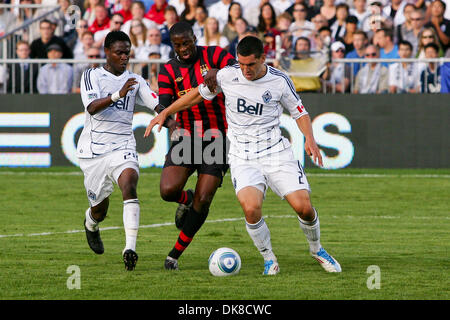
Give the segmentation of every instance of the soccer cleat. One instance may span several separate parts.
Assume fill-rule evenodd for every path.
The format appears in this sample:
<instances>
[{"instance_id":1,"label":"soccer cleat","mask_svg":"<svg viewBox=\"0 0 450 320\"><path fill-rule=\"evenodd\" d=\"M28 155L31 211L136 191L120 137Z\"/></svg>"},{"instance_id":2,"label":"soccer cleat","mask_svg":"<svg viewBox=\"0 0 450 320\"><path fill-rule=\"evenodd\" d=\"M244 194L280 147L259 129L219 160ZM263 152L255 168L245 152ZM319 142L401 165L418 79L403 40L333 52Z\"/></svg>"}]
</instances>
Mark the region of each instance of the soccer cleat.
<instances>
[{"instance_id":1,"label":"soccer cleat","mask_svg":"<svg viewBox=\"0 0 450 320\"><path fill-rule=\"evenodd\" d=\"M315 254L311 252L311 256L319 262L324 269L328 272L341 272L342 270L340 264L330 255L325 251L326 250L322 248Z\"/></svg>"},{"instance_id":2,"label":"soccer cleat","mask_svg":"<svg viewBox=\"0 0 450 320\"><path fill-rule=\"evenodd\" d=\"M182 204L180 203L176 211L175 216L175 224L178 230L181 230L184 224L186 217L186 212L191 208L193 201L194 195L194 191L191 189L189 189L185 192L189 193L191 200L188 204Z\"/></svg>"},{"instance_id":3,"label":"soccer cleat","mask_svg":"<svg viewBox=\"0 0 450 320\"><path fill-rule=\"evenodd\" d=\"M167 270L179 270L178 265L177 259L174 259L170 257L167 257L164 263L164 268Z\"/></svg>"},{"instance_id":4,"label":"soccer cleat","mask_svg":"<svg viewBox=\"0 0 450 320\"><path fill-rule=\"evenodd\" d=\"M265 269L264 270L263 275L274 275L278 273L279 273L280 269L278 264L277 262L272 260L267 260L269 261L265 261L264 264Z\"/></svg>"},{"instance_id":5,"label":"soccer cleat","mask_svg":"<svg viewBox=\"0 0 450 320\"><path fill-rule=\"evenodd\" d=\"M100 231L98 230L94 232L88 230L85 224L86 220L85 219L83 224L85 229L86 236L89 247L97 254L103 254L104 252L104 248L103 243L100 236Z\"/></svg>"},{"instance_id":6,"label":"soccer cleat","mask_svg":"<svg viewBox=\"0 0 450 320\"><path fill-rule=\"evenodd\" d=\"M138 257L137 253L130 249L128 249L123 252L123 260L125 265L125 269L128 271L133 271L135 268L138 258Z\"/></svg>"}]
</instances>

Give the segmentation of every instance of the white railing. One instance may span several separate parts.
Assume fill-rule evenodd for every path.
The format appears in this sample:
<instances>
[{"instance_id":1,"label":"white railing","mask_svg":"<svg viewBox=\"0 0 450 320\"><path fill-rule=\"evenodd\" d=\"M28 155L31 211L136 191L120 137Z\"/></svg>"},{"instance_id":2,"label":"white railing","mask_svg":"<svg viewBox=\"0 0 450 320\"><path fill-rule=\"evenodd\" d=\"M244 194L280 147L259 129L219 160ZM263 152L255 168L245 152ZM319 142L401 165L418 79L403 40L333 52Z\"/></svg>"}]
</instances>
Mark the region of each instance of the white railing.
<instances>
[{"instance_id":1,"label":"white railing","mask_svg":"<svg viewBox=\"0 0 450 320\"><path fill-rule=\"evenodd\" d=\"M42 65L50 63L64 63L72 65L85 65L86 69L90 64L97 64L102 65L106 63L106 59L87 59L83 60L69 59L60 59L56 60L42 59L0 59L0 93L33 93L34 82L37 76L34 71L39 70ZM351 68L350 77L350 86L346 93L353 93L354 83L355 77L353 71L354 64L365 64L370 62L385 63L396 63L403 62L420 64L435 63L440 66L445 63L450 62L450 58L420 59L366 59L336 59L330 63L341 63L350 64ZM143 66L147 66L150 71L152 65L157 64L157 72L160 66L168 61L162 59L146 60L130 59L128 69L140 75ZM37 69L30 68L30 72L25 75L23 69L16 70L13 66L17 64L22 64L27 63L31 65L37 65ZM325 90L325 85L320 92L325 93L338 93L335 89L337 83L333 83L331 90ZM302 72L286 72L290 76L301 76ZM326 82L317 74L313 74L319 78L322 83ZM268 63L274 63L276 60L267 60ZM305 74L305 77L311 77L311 74ZM79 86L79 83L74 83L74 87ZM25 90L27 80L29 84ZM12 81L17 78L20 80ZM8 87L8 81L10 84Z\"/></svg>"}]
</instances>

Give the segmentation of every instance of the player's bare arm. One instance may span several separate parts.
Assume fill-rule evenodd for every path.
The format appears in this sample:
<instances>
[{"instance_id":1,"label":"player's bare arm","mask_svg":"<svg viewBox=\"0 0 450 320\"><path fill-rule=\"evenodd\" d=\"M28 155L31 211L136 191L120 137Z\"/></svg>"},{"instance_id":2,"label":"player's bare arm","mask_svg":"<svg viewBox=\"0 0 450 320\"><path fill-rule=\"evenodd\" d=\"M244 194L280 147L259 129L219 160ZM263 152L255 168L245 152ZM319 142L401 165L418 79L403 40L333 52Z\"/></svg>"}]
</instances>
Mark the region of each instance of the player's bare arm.
<instances>
[{"instance_id":1,"label":"player's bare arm","mask_svg":"<svg viewBox=\"0 0 450 320\"><path fill-rule=\"evenodd\" d=\"M148 137L151 133L152 128L156 125L159 125L158 131L159 133L166 120L170 116L178 112L189 108L200 103L203 99L199 92L198 87L191 90L186 94L177 100L168 107L158 114L150 123L147 127L143 137Z\"/></svg>"},{"instance_id":2,"label":"player's bare arm","mask_svg":"<svg viewBox=\"0 0 450 320\"><path fill-rule=\"evenodd\" d=\"M311 122L309 115L304 115L296 120L297 125L305 137L305 150L308 155L313 159L314 163L318 164L321 168L323 166L323 162L321 154L313 135L313 132Z\"/></svg>"},{"instance_id":3,"label":"player's bare arm","mask_svg":"<svg viewBox=\"0 0 450 320\"><path fill-rule=\"evenodd\" d=\"M210 69L207 73L204 78L204 82L205 84L208 88L211 93L215 92L217 85L217 78L216 76L219 69Z\"/></svg>"},{"instance_id":4,"label":"player's bare arm","mask_svg":"<svg viewBox=\"0 0 450 320\"><path fill-rule=\"evenodd\" d=\"M93 115L99 112L108 107L113 103L114 103L114 94L103 98L102 98L92 101L87 108L88 113L92 115ZM125 97L128 92L128 91L132 90L134 86L138 83L135 78L129 78L118 92L118 99Z\"/></svg>"}]
</instances>

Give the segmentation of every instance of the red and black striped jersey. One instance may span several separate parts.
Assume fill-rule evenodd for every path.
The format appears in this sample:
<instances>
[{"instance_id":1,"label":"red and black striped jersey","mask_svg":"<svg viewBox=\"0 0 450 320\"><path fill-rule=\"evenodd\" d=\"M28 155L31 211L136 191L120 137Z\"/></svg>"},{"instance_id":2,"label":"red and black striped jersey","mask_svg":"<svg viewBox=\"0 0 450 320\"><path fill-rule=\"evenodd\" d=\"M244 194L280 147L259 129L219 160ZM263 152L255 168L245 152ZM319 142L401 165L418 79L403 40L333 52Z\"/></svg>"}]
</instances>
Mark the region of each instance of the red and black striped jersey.
<instances>
[{"instance_id":1,"label":"red and black striped jersey","mask_svg":"<svg viewBox=\"0 0 450 320\"><path fill-rule=\"evenodd\" d=\"M204 82L204 75L211 69L221 69L228 65L232 65L236 63L234 57L225 50L217 46L197 46L197 56L194 63L188 64L182 63L176 58L172 59L167 63L161 66L158 78L160 104L167 107L177 99L192 89ZM211 101L206 100L188 109L177 113L176 118L181 127L191 133L195 126L199 135L202 136L205 131L211 129L217 129L222 133L226 133L227 125L225 113L224 97L221 92ZM198 121L201 121L201 126L199 127Z\"/></svg>"}]
</instances>

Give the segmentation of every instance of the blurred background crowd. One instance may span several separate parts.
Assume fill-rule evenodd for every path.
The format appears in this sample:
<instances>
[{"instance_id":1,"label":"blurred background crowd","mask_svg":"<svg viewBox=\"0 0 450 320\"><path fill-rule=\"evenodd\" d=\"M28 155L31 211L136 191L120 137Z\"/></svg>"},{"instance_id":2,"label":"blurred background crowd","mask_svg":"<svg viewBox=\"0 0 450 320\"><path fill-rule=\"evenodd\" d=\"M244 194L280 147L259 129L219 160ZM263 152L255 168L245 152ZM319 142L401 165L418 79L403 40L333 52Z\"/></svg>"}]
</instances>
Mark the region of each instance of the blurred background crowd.
<instances>
[{"instance_id":1,"label":"blurred background crowd","mask_svg":"<svg viewBox=\"0 0 450 320\"><path fill-rule=\"evenodd\" d=\"M39 93L61 94L79 91L81 74L86 68L99 66L100 62L86 63L86 59L104 59L103 42L108 32L120 29L129 35L132 43L132 58L139 62L130 65L132 71L142 75L149 83L154 91L158 92L157 77L159 64L175 56L169 37L169 28L178 21L187 21L192 27L200 46L221 46L235 56L238 41L249 34L263 39L268 63L283 70L289 74L298 92L355 93L426 93L449 92L450 22L450 0L224 0L0 0L0 53L0 93ZM33 59L71 59L69 63L33 63ZM10 63L10 59L21 59Z\"/></svg>"}]
</instances>

